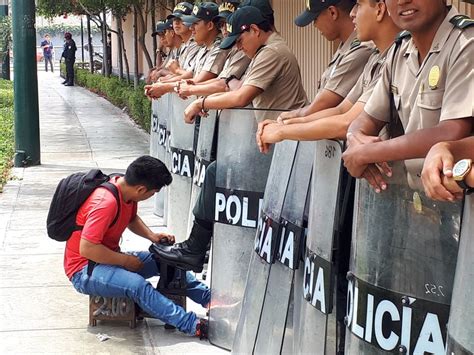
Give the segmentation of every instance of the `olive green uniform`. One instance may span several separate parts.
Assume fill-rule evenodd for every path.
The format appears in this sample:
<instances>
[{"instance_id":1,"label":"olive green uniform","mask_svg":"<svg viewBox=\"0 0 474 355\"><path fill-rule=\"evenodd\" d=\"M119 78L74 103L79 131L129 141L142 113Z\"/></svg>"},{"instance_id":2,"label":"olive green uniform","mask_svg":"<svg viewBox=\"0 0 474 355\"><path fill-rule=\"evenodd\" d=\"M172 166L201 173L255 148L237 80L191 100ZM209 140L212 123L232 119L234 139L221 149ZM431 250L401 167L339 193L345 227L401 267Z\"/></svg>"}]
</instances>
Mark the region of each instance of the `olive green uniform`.
<instances>
[{"instance_id":1,"label":"olive green uniform","mask_svg":"<svg viewBox=\"0 0 474 355\"><path fill-rule=\"evenodd\" d=\"M240 80L245 73L249 66L251 60L244 52L240 50L235 46L230 49L226 62L223 69L219 75L219 78L227 79L233 77Z\"/></svg>"},{"instance_id":2,"label":"olive green uniform","mask_svg":"<svg viewBox=\"0 0 474 355\"><path fill-rule=\"evenodd\" d=\"M203 46L198 52L196 56L194 66L192 69L195 77L202 71L206 71L214 74L217 76L222 70L224 66L229 50L224 50L219 48L222 41L222 36L217 36L213 42L209 47Z\"/></svg>"}]
</instances>

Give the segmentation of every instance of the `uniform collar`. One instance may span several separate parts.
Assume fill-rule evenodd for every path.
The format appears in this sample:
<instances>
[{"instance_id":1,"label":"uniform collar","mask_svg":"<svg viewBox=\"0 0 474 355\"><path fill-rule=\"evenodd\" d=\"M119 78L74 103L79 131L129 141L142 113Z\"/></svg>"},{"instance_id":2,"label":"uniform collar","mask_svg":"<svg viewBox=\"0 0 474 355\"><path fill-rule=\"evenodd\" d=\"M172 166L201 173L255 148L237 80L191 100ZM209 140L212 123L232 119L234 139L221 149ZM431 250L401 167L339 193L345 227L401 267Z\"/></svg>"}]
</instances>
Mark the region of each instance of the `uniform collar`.
<instances>
[{"instance_id":1,"label":"uniform collar","mask_svg":"<svg viewBox=\"0 0 474 355\"><path fill-rule=\"evenodd\" d=\"M350 49L351 45L356 38L356 31L353 31L350 35L346 40L346 41L340 44L338 50L339 53L343 53L347 52Z\"/></svg>"}]
</instances>

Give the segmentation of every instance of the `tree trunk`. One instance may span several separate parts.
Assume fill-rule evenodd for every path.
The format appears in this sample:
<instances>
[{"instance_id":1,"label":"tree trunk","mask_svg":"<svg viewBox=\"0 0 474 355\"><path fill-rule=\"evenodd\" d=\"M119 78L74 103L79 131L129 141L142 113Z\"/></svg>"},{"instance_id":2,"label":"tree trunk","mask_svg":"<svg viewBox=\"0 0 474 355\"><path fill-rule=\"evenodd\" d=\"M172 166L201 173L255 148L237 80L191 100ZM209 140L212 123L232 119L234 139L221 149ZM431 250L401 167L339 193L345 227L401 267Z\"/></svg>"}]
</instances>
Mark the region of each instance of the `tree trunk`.
<instances>
[{"instance_id":1,"label":"tree trunk","mask_svg":"<svg viewBox=\"0 0 474 355\"><path fill-rule=\"evenodd\" d=\"M108 77L110 72L109 68L109 64L107 59L108 57L107 36L107 27L106 16L106 12L104 9L103 14L103 20L100 15L101 14L98 15L101 21L102 25L102 40L103 50L102 71L102 75Z\"/></svg>"},{"instance_id":2,"label":"tree trunk","mask_svg":"<svg viewBox=\"0 0 474 355\"><path fill-rule=\"evenodd\" d=\"M151 29L152 33L153 33L155 29L156 19L156 2L155 0L151 0L151 7L152 5L151 14ZM156 59L157 45L157 40L155 35L153 38L152 44L153 42L153 64L155 68L157 64L156 62L157 58Z\"/></svg>"},{"instance_id":3,"label":"tree trunk","mask_svg":"<svg viewBox=\"0 0 474 355\"><path fill-rule=\"evenodd\" d=\"M138 19L137 11L136 7L134 7L133 16L133 36L134 58L134 88L137 89L139 84L139 80L138 76L139 76L138 55L138 45L137 40L138 34L138 30L137 17Z\"/></svg>"},{"instance_id":4,"label":"tree trunk","mask_svg":"<svg viewBox=\"0 0 474 355\"><path fill-rule=\"evenodd\" d=\"M91 29L91 22L90 15L87 15L87 36L88 44L89 60L90 72L93 73L94 73L94 69L93 50L92 46Z\"/></svg>"},{"instance_id":5,"label":"tree trunk","mask_svg":"<svg viewBox=\"0 0 474 355\"><path fill-rule=\"evenodd\" d=\"M130 83L130 68L128 59L127 54L124 38L122 24L121 20L119 23L119 29L121 45L123 53L123 59L125 64L126 76L127 83Z\"/></svg>"},{"instance_id":6,"label":"tree trunk","mask_svg":"<svg viewBox=\"0 0 474 355\"><path fill-rule=\"evenodd\" d=\"M116 16L117 28L118 47L117 45L118 52L117 50L118 56L118 64L119 78L122 79L124 78L123 65L123 49L122 42L123 38L122 25L122 18L118 16Z\"/></svg>"},{"instance_id":7,"label":"tree trunk","mask_svg":"<svg viewBox=\"0 0 474 355\"><path fill-rule=\"evenodd\" d=\"M134 8L136 14L138 14L138 18L140 26L138 39L140 46L147 62L148 68L149 70L153 68L153 62L150 55L145 42L145 36L147 32L146 25L142 9L140 6L135 5Z\"/></svg>"}]
</instances>

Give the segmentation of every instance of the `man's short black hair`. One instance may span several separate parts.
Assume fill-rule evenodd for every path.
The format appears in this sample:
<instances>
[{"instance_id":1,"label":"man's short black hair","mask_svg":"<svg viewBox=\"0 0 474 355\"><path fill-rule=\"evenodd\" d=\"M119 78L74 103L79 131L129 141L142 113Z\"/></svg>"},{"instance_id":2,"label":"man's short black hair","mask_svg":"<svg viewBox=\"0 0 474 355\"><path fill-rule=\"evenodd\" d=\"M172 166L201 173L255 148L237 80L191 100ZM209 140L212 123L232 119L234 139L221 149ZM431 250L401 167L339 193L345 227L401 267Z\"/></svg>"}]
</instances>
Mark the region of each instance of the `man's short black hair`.
<instances>
[{"instance_id":1,"label":"man's short black hair","mask_svg":"<svg viewBox=\"0 0 474 355\"><path fill-rule=\"evenodd\" d=\"M341 0L336 6L340 9L346 12L346 13L350 13L352 9L356 3L356 0Z\"/></svg>"},{"instance_id":2,"label":"man's short black hair","mask_svg":"<svg viewBox=\"0 0 474 355\"><path fill-rule=\"evenodd\" d=\"M257 24L258 28L263 31L266 32L272 31L273 29L272 25L267 19L259 24Z\"/></svg>"},{"instance_id":3,"label":"man's short black hair","mask_svg":"<svg viewBox=\"0 0 474 355\"><path fill-rule=\"evenodd\" d=\"M124 176L126 183L132 186L143 185L149 190L157 189L158 190L165 186L170 185L172 181L172 177L170 172L163 162L156 158L146 155L145 155L138 158L129 165Z\"/></svg>"}]
</instances>

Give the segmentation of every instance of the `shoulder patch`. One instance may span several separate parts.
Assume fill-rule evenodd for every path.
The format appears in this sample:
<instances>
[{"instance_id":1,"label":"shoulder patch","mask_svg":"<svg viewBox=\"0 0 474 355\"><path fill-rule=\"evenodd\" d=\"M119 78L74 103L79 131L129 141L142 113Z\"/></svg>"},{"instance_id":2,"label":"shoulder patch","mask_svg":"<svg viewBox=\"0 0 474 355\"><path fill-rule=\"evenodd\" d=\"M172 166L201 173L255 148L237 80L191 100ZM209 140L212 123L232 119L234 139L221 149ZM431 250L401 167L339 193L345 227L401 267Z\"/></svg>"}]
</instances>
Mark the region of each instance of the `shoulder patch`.
<instances>
[{"instance_id":1,"label":"shoulder patch","mask_svg":"<svg viewBox=\"0 0 474 355\"><path fill-rule=\"evenodd\" d=\"M396 44L397 43L401 43L405 38L409 38L411 37L411 33L409 31L405 30L401 32L400 32L395 39Z\"/></svg>"},{"instance_id":2,"label":"shoulder patch","mask_svg":"<svg viewBox=\"0 0 474 355\"><path fill-rule=\"evenodd\" d=\"M361 41L359 39L355 38L351 43L350 48L351 49L355 48L361 45Z\"/></svg>"},{"instance_id":3,"label":"shoulder patch","mask_svg":"<svg viewBox=\"0 0 474 355\"><path fill-rule=\"evenodd\" d=\"M448 21L456 27L462 29L464 29L470 26L473 26L474 24L474 20L464 15L457 15L452 18Z\"/></svg>"}]
</instances>

